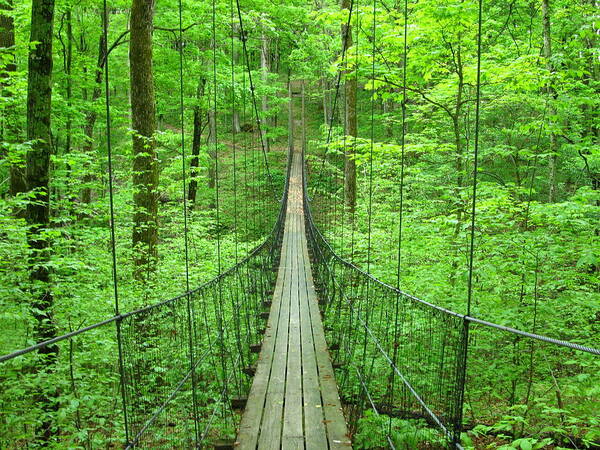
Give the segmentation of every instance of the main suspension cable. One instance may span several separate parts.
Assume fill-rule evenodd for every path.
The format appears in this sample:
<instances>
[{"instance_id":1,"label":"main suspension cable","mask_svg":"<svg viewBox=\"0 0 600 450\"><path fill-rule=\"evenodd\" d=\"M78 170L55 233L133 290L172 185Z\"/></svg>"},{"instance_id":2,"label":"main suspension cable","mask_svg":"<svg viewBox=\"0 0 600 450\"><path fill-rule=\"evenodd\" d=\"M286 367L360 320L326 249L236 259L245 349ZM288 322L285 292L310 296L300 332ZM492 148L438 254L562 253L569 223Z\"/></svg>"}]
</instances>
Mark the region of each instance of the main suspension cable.
<instances>
[{"instance_id":1,"label":"main suspension cable","mask_svg":"<svg viewBox=\"0 0 600 450\"><path fill-rule=\"evenodd\" d=\"M103 34L102 43L102 50L105 56L104 66L105 96L106 138L107 142L109 195L110 225L110 230L112 265L113 287L115 317L120 317L120 309L117 266L115 222L114 203L114 190L112 152L112 146L110 94L109 66L108 49L108 11L107 0L103 0L102 30ZM117 337L121 398L123 410L124 426L126 444L129 444L129 433L126 392L125 391L125 378L122 335L121 327L122 319L115 320Z\"/></svg>"}]
</instances>

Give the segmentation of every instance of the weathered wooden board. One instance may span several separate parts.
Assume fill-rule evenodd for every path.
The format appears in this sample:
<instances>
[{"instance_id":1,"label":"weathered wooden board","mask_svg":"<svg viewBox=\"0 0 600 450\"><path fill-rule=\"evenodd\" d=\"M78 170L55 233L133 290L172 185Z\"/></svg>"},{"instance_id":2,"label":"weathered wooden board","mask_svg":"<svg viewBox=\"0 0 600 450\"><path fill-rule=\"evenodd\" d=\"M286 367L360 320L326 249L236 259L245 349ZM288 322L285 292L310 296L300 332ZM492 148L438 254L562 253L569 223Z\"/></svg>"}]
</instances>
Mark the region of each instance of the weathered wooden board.
<instances>
[{"instance_id":1,"label":"weathered wooden board","mask_svg":"<svg viewBox=\"0 0 600 450\"><path fill-rule=\"evenodd\" d=\"M236 441L236 446L243 449L324 449L351 448L332 367L326 344L311 271L305 232L302 199L302 163L300 154L295 154L292 169L280 266L269 317L253 383Z\"/></svg>"}]
</instances>

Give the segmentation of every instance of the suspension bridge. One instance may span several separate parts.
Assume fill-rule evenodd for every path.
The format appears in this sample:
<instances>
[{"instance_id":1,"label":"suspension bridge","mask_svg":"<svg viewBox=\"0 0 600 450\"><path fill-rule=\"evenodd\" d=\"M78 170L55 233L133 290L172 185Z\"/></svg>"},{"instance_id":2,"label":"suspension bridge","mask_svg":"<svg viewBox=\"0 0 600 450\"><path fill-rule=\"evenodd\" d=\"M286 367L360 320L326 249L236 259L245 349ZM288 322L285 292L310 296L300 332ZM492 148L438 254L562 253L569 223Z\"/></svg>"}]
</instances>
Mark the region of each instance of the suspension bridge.
<instances>
[{"instance_id":1,"label":"suspension bridge","mask_svg":"<svg viewBox=\"0 0 600 450\"><path fill-rule=\"evenodd\" d=\"M271 232L249 255L211 280L176 297L129 312L117 311L113 317L0 357L0 369L22 367L23 358L39 370L40 378L51 375L68 381L58 387L72 399L66 404L53 404L5 444L16 447L56 439L65 444L95 449L95 438L128 448L150 448L337 449L353 447L352 436L366 411L384 418L380 432L394 449L392 418L419 418L435 429L446 445L460 449L469 358L475 336L482 340L494 335L492 342L536 342L555 353L600 357L599 349L501 325L446 309L384 283L336 253L315 216L310 180L318 177L319 163L309 167L305 146L295 150L292 137L283 185L278 187L272 179L265 154L262 174L269 178L270 192L262 192L274 217ZM76 360L79 354L94 351L119 355L99 362L114 376L102 379L74 373L73 364L57 374L47 354ZM47 401L47 393L34 393L24 399L16 395L3 408L4 417L23 415L32 403ZM111 326L115 327L115 340L108 353L97 340ZM263 137L247 54L246 59L258 136ZM56 416L64 423L73 422L79 432L69 436L61 435ZM83 416L78 405L87 398L93 404ZM469 303L471 296L473 246L472 238L469 280ZM241 36L245 36L239 2L237 6ZM340 71L332 110L336 109L341 77ZM489 351L478 355L485 361L496 356ZM111 393L91 401L95 391ZM110 126L110 103L107 96L107 122ZM185 140L182 136L182 155L185 162ZM473 182L475 203L477 178Z\"/></svg>"}]
</instances>

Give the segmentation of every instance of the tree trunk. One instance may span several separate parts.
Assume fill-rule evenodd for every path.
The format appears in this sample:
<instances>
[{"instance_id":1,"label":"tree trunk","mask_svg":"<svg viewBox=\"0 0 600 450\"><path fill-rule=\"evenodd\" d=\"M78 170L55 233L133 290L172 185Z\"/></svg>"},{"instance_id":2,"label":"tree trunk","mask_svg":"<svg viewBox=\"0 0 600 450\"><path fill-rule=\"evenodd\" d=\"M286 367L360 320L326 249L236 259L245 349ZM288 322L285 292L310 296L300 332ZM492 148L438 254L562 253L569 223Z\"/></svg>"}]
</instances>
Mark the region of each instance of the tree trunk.
<instances>
[{"instance_id":1,"label":"tree trunk","mask_svg":"<svg viewBox=\"0 0 600 450\"><path fill-rule=\"evenodd\" d=\"M98 115L94 104L100 97L102 93L102 88L103 70L106 59L104 52L104 36L102 32L99 40L97 58L97 62L95 71L94 88L92 94L90 107L85 116L84 135L85 133L85 142L83 146L83 152L92 159L91 155L93 150L94 136L94 130ZM87 203L91 203L93 191L90 184L94 181L95 177L92 171L83 176L84 186L81 195L82 202Z\"/></svg>"},{"instance_id":2,"label":"tree trunk","mask_svg":"<svg viewBox=\"0 0 600 450\"><path fill-rule=\"evenodd\" d=\"M345 174L345 202L352 214L355 210L356 204L356 164L354 158L358 128L356 107L357 81L355 74L346 73L345 87L346 115L345 119L346 123L346 134L351 136L350 143L350 150L345 152L345 164L344 168ZM352 37L352 25L342 25L341 37L343 46L345 45L347 49L351 47L353 42ZM350 10L350 0L342 0L342 9Z\"/></svg>"},{"instance_id":3,"label":"tree trunk","mask_svg":"<svg viewBox=\"0 0 600 450\"><path fill-rule=\"evenodd\" d=\"M16 71L16 66L14 56L15 36L14 21L10 14L2 14L3 10L11 12L13 8L12 0L4 4L0 4L0 46L7 49L12 47L11 54L11 61L5 66L3 74L0 74L0 94L7 99L2 116L2 135L0 141L0 156L4 157L8 154L9 150L4 144L4 142L13 143L17 141L19 132L15 115L15 105L11 98L13 93L8 88L5 92L5 88L10 86L14 81L10 78ZM14 197L18 194L26 191L25 178L23 164L11 164L9 170L9 195ZM22 211L14 211L18 215L22 215Z\"/></svg>"},{"instance_id":4,"label":"tree trunk","mask_svg":"<svg viewBox=\"0 0 600 450\"><path fill-rule=\"evenodd\" d=\"M66 77L66 96L68 111L66 125L66 131L65 154L71 153L72 138L71 136L73 120L71 111L72 109L72 67L73 45L72 18L72 12L69 8L66 13L67 31L67 40L64 69ZM70 165L67 163L67 176L68 178L71 170Z\"/></svg>"},{"instance_id":5,"label":"tree trunk","mask_svg":"<svg viewBox=\"0 0 600 450\"><path fill-rule=\"evenodd\" d=\"M328 126L329 122L328 103L328 98L327 94L328 90L328 86L326 78L321 79L322 89L322 97L323 119L323 123Z\"/></svg>"},{"instance_id":6,"label":"tree trunk","mask_svg":"<svg viewBox=\"0 0 600 450\"><path fill-rule=\"evenodd\" d=\"M30 43L37 43L30 46L28 66L27 115L27 138L34 143L27 154L26 183L32 197L27 206L26 219L28 226L27 240L31 251L29 262L30 278L32 289L32 309L35 320L34 329L34 336L37 342L48 340L56 336L56 329L53 318L53 298L50 286L50 272L48 268L48 262L50 258L50 242L45 233L50 224L49 182L50 160L52 149L51 125L52 77L52 50L54 11L55 7L54 0L33 0L32 7ZM54 394L44 390L36 396L36 401L43 406L46 414L38 427L38 432L44 441L48 441L57 432L53 429L50 412L56 409ZM38 350L45 357L42 363L45 367L57 360L58 346L52 345Z\"/></svg>"},{"instance_id":7,"label":"tree trunk","mask_svg":"<svg viewBox=\"0 0 600 450\"><path fill-rule=\"evenodd\" d=\"M306 152L306 116L305 93L305 82L303 79L301 87L301 115L302 131L301 135L302 141L301 147L303 154Z\"/></svg>"},{"instance_id":8,"label":"tree trunk","mask_svg":"<svg viewBox=\"0 0 600 450\"><path fill-rule=\"evenodd\" d=\"M261 73L263 85L265 88L268 84L269 66L269 42L267 36L263 32L261 39L261 51L260 55L261 59ZM262 111L261 128L263 136L263 140L266 152L270 151L270 144L269 139L267 136L267 125L269 121L267 117L268 111L268 95L262 95Z\"/></svg>"},{"instance_id":9,"label":"tree trunk","mask_svg":"<svg viewBox=\"0 0 600 450\"><path fill-rule=\"evenodd\" d=\"M193 140L191 152L190 170L191 174L188 198L191 203L196 202L197 190L197 181L199 161L199 157L201 145L201 141L203 126L202 119L204 115L204 112L200 106L200 103L205 91L206 79L202 76L197 87L197 103L193 111Z\"/></svg>"},{"instance_id":10,"label":"tree trunk","mask_svg":"<svg viewBox=\"0 0 600 450\"><path fill-rule=\"evenodd\" d=\"M236 109L233 113L233 132L237 134L241 133L241 127L239 111Z\"/></svg>"},{"instance_id":11,"label":"tree trunk","mask_svg":"<svg viewBox=\"0 0 600 450\"><path fill-rule=\"evenodd\" d=\"M551 60L552 56L551 35L550 10L550 0L542 0L543 41L543 51L546 62L546 67L551 75L554 71L553 65ZM548 177L549 183L548 201L552 203L556 200L557 180L556 182L558 152L557 137L553 128L550 133L550 148L549 171ZM548 94L552 97L549 110L550 117L556 117L556 109L554 105L554 101L556 97L556 93L552 85L552 81L550 81L546 88Z\"/></svg>"},{"instance_id":12,"label":"tree trunk","mask_svg":"<svg viewBox=\"0 0 600 450\"><path fill-rule=\"evenodd\" d=\"M233 115L233 132L237 134L241 133L240 113L238 108L234 108ZM233 48L232 53L233 63L234 67L237 67L239 62L239 53L237 48ZM238 27L234 25L234 30L237 34L238 30ZM232 85L232 89L236 88Z\"/></svg>"},{"instance_id":13,"label":"tree trunk","mask_svg":"<svg viewBox=\"0 0 600 450\"><path fill-rule=\"evenodd\" d=\"M600 35L600 23L596 22L593 22L592 29L593 33L588 40L589 43L591 68L590 72L592 80L596 82L600 82L600 49L597 42ZM596 145L600 140L600 121L598 118L600 115L600 111L596 110L592 115L591 124L591 132L596 140ZM596 11L600 10L600 1L596 0L590 0L593 7Z\"/></svg>"},{"instance_id":14,"label":"tree trunk","mask_svg":"<svg viewBox=\"0 0 600 450\"><path fill-rule=\"evenodd\" d=\"M462 54L461 35L459 32L456 48L456 72L458 80L454 112L451 116L455 146L455 158L456 186L455 191L456 223L454 233L454 238L457 238L460 232L465 206L461 199L461 190L463 186L466 168L465 160L464 147L461 135L461 123L462 109L464 90L464 74L462 62Z\"/></svg>"},{"instance_id":15,"label":"tree trunk","mask_svg":"<svg viewBox=\"0 0 600 450\"><path fill-rule=\"evenodd\" d=\"M154 135L156 128L156 114L152 58L152 44L154 0L133 0L131 11L130 49L129 54L130 64L131 106L133 137L133 196L134 208L132 241L134 250L135 276L137 280L144 281L155 270L157 255L158 227L158 190L159 168Z\"/></svg>"},{"instance_id":16,"label":"tree trunk","mask_svg":"<svg viewBox=\"0 0 600 450\"><path fill-rule=\"evenodd\" d=\"M288 94L289 98L288 111L288 145L289 149L293 154L294 150L294 119L293 96L291 79L291 75L288 70Z\"/></svg>"},{"instance_id":17,"label":"tree trunk","mask_svg":"<svg viewBox=\"0 0 600 450\"><path fill-rule=\"evenodd\" d=\"M208 185L210 189L214 189L216 185L216 177L215 164L217 156L216 147L217 142L216 133L216 113L214 109L215 108L211 108L208 113L209 129L208 152L210 159L208 170Z\"/></svg>"},{"instance_id":18,"label":"tree trunk","mask_svg":"<svg viewBox=\"0 0 600 450\"><path fill-rule=\"evenodd\" d=\"M385 129L386 137L393 138L393 131L394 129L392 121L390 119L390 114L394 109L394 105L393 100L382 100L383 108L383 112L385 124Z\"/></svg>"}]
</instances>

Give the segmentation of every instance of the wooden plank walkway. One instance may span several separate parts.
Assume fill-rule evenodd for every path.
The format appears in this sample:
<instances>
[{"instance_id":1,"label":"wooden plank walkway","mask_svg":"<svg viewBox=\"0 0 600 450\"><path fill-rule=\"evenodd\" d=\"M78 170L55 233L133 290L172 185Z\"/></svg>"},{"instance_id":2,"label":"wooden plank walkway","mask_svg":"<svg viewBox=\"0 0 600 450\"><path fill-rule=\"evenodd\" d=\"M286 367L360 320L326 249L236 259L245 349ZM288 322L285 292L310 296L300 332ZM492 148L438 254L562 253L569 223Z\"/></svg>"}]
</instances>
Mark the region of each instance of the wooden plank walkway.
<instances>
[{"instance_id":1,"label":"wooden plank walkway","mask_svg":"<svg viewBox=\"0 0 600 450\"><path fill-rule=\"evenodd\" d=\"M295 152L291 172L290 187L280 265L270 313L253 383L242 419L235 446L242 449L347 449L351 447L325 338L312 276L305 232L302 188L302 156Z\"/></svg>"}]
</instances>

